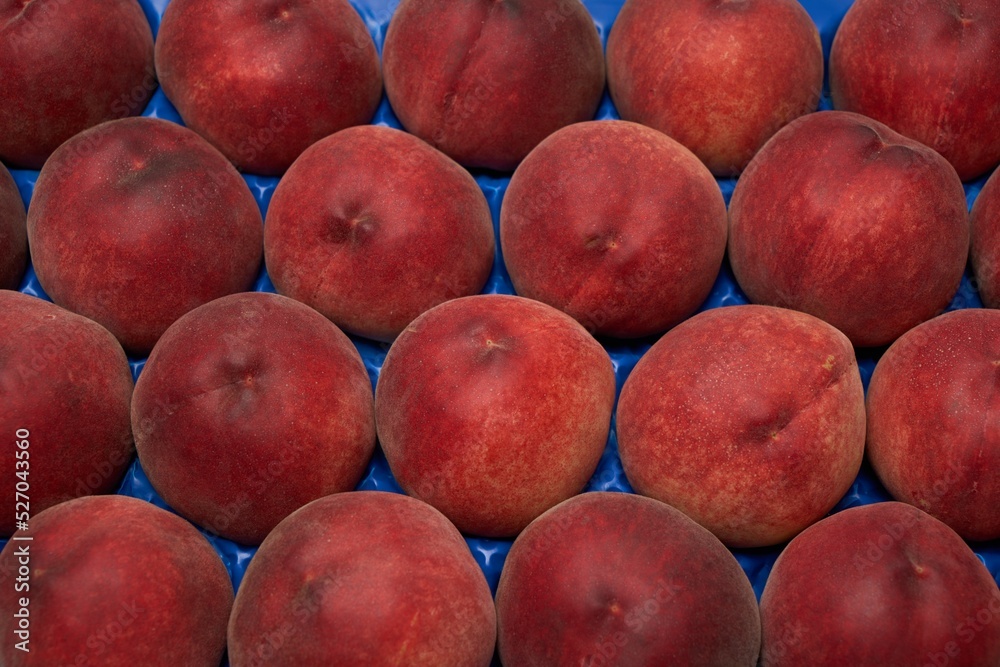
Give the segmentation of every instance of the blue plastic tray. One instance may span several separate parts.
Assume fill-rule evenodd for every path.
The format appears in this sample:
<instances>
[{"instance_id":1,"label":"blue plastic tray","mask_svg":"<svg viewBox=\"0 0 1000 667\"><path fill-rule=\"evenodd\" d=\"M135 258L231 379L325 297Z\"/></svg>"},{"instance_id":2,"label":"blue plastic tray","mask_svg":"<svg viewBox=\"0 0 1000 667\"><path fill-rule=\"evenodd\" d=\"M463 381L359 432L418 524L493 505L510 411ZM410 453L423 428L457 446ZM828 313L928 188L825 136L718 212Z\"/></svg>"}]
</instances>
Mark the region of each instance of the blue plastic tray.
<instances>
[{"instance_id":1,"label":"blue plastic tray","mask_svg":"<svg viewBox=\"0 0 1000 667\"><path fill-rule=\"evenodd\" d=\"M601 462L586 490L631 492L619 459L615 426L612 422L612 430ZM494 592L512 540L468 538L468 544ZM827 58L835 30L853 0L801 0L819 28ZM656 340L650 339L630 342L602 341L612 360L619 390L640 357ZM758 598L780 549L774 548L734 550L735 555L750 579ZM399 0L351 0L371 32L380 53L390 17ZM866 463L851 489L835 508L834 512L854 506L888 500L889 496ZM223 559L237 588L256 549L206 534ZM702 310L749 302L735 282L727 262ZM376 453L359 488L401 492L380 449ZM129 469L119 491L170 509L154 491L136 460ZM473 172L490 205L495 229L498 235L499 208L510 179L491 173ZM602 41L606 44L608 32L624 0L582 0L596 22ZM388 349L387 345L358 338L352 338L361 354L374 387ZM269 177L244 176L264 216L278 179ZM484 293L514 293L497 244L496 262ZM143 115L181 122L180 117L161 90L157 90ZM1000 582L1000 545L999 541L972 546L995 578ZM967 273L949 309L983 307ZM13 174L25 203L29 203L38 172L14 169ZM168 0L139 0L155 33ZM865 387L882 350L858 350L858 359ZM372 123L402 128L384 96ZM30 268L21 287L22 292L47 298ZM598 119L619 118L606 92L597 115ZM984 177L965 186L970 207L985 181ZM276 291L263 270L254 288L258 291ZM735 185L735 179L722 179L719 184L727 203ZM134 374L137 378L146 360L130 359ZM826 92L820 106L825 109L832 108Z\"/></svg>"}]
</instances>

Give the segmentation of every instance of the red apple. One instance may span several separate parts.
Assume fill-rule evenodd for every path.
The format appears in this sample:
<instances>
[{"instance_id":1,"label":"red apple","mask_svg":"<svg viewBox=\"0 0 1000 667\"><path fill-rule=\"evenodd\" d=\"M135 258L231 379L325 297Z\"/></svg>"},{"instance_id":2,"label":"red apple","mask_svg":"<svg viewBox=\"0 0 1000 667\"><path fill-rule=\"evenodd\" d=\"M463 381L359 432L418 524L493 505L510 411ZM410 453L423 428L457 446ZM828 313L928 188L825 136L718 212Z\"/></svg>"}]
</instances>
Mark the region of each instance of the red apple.
<instances>
[{"instance_id":1,"label":"red apple","mask_svg":"<svg viewBox=\"0 0 1000 667\"><path fill-rule=\"evenodd\" d=\"M886 345L913 327L943 311L957 290L967 262L970 232L965 195L956 171L938 153L868 118L845 112L821 112L798 119L775 135L757 155L737 185L730 204L729 255L736 280L753 302L792 308L820 317L845 333L856 346Z\"/></svg>"},{"instance_id":2,"label":"red apple","mask_svg":"<svg viewBox=\"0 0 1000 667\"><path fill-rule=\"evenodd\" d=\"M647 125L668 134L695 153L717 176L737 175L771 136L790 121L817 108L823 84L823 52L817 28L797 0L629 0L623 6L610 33L607 50L609 91L622 118Z\"/></svg>"},{"instance_id":3,"label":"red apple","mask_svg":"<svg viewBox=\"0 0 1000 667\"><path fill-rule=\"evenodd\" d=\"M164 13L156 44L156 69L166 95L177 108L188 127L205 137L240 169L259 174L281 174L306 148L324 137L346 127L369 122L381 98L382 85L378 55L363 20L346 0L172 0Z\"/></svg>"},{"instance_id":4,"label":"red apple","mask_svg":"<svg viewBox=\"0 0 1000 667\"><path fill-rule=\"evenodd\" d=\"M7 169L0 163L0 289L16 289L20 283L26 267L28 254L26 226L26 212L16 185Z\"/></svg>"},{"instance_id":5,"label":"red apple","mask_svg":"<svg viewBox=\"0 0 1000 667\"><path fill-rule=\"evenodd\" d=\"M0 412L0 430L9 439L0 453L0 492L3 497L0 535L8 536L15 531L15 514L35 513L74 497L115 492L133 456L133 442L128 411L133 389L132 375L124 351L112 335L100 325L33 296L0 289L0 392L3 408ZM16 498L15 491L22 491L22 497Z\"/></svg>"},{"instance_id":6,"label":"red apple","mask_svg":"<svg viewBox=\"0 0 1000 667\"><path fill-rule=\"evenodd\" d=\"M732 547L758 547L784 542L828 513L851 486L861 465L865 440L865 415L863 389L853 347L842 333L814 317L788 310L751 305L726 307L703 312L669 331L641 358L622 389L617 416L618 446L625 474L635 490L678 508Z\"/></svg>"},{"instance_id":7,"label":"red apple","mask_svg":"<svg viewBox=\"0 0 1000 667\"><path fill-rule=\"evenodd\" d=\"M365 126L344 130L316 144L300 157L279 184L270 203L265 230L265 256L270 277L280 292L315 308L350 333L391 342L417 315L448 299L480 293L489 276L494 258L494 232L488 203L472 176L456 163L414 136L386 127Z\"/></svg>"},{"instance_id":8,"label":"red apple","mask_svg":"<svg viewBox=\"0 0 1000 667\"><path fill-rule=\"evenodd\" d=\"M913 504L950 526L964 538L974 540L1000 539L1000 488L994 480L1000 462L1000 310L972 309L948 313L916 327L896 341L880 360L872 376L868 391L868 456L881 481L897 500Z\"/></svg>"},{"instance_id":9,"label":"red apple","mask_svg":"<svg viewBox=\"0 0 1000 667\"><path fill-rule=\"evenodd\" d=\"M579 665L689 665L728 667L755 667L760 649L760 619L753 588L733 555L710 533L676 509L654 500L627 493L585 493L561 503L535 520L517 537L504 564L496 599L499 628L499 653L504 664L514 667L575 667Z\"/></svg>"},{"instance_id":10,"label":"red apple","mask_svg":"<svg viewBox=\"0 0 1000 667\"><path fill-rule=\"evenodd\" d=\"M830 55L830 85L835 107L874 118L904 135L933 148L951 162L963 180L974 179L1000 162L1000 80L996 75L997 54L1000 49L1000 6L993 0L916 0L901 3L896 0L856 0L840 24Z\"/></svg>"},{"instance_id":11,"label":"red apple","mask_svg":"<svg viewBox=\"0 0 1000 667\"><path fill-rule=\"evenodd\" d=\"M431 309L408 326L388 352L376 390L376 418L379 440L396 480L405 491L437 508L464 532L491 537L514 536L542 512L581 491L596 468L606 444L615 392L615 379L608 354L575 320L547 305L515 296L490 295L459 298Z\"/></svg>"},{"instance_id":12,"label":"red apple","mask_svg":"<svg viewBox=\"0 0 1000 667\"><path fill-rule=\"evenodd\" d=\"M12 166L37 170L61 144L81 132L105 121L141 114L156 87L153 36L142 9L136 0L89 0L85 2L69 2L65 0L0 0L0 129L0 159Z\"/></svg>"},{"instance_id":13,"label":"red apple","mask_svg":"<svg viewBox=\"0 0 1000 667\"><path fill-rule=\"evenodd\" d=\"M58 304L97 321L109 329L130 353L145 356L168 326L185 313L216 298L250 288L257 275L262 253L262 222L259 210L246 183L223 156L195 133L168 121L143 118L114 121L88 130L62 145L46 164L39 177L28 214L28 234L35 271L44 290Z\"/></svg>"},{"instance_id":14,"label":"red apple","mask_svg":"<svg viewBox=\"0 0 1000 667\"><path fill-rule=\"evenodd\" d=\"M851 508L832 516L804 531L783 550L768 578L760 603L763 632L762 667L798 667L802 665L848 665L860 667L895 665L942 667L982 667L1000 664L1000 590L983 564L954 531L925 513L908 505L891 502Z\"/></svg>"},{"instance_id":15,"label":"red apple","mask_svg":"<svg viewBox=\"0 0 1000 667\"><path fill-rule=\"evenodd\" d=\"M229 624L229 660L233 667L267 664L272 667L306 667L336 665L431 667L450 665L488 667L493 653L496 634L496 615L487 582L458 531L443 515L424 503L405 496L380 492L354 492L318 499L283 520L262 544L245 573Z\"/></svg>"},{"instance_id":16,"label":"red apple","mask_svg":"<svg viewBox=\"0 0 1000 667\"><path fill-rule=\"evenodd\" d=\"M0 570L6 574L0 594L0 664L11 667L52 667L58 665L117 667L153 666L218 667L226 646L226 625L233 600L233 587L222 561L205 538L183 519L138 499L118 495L81 498L55 506L32 518L29 531L19 531L0 553Z\"/></svg>"},{"instance_id":17,"label":"red apple","mask_svg":"<svg viewBox=\"0 0 1000 667\"><path fill-rule=\"evenodd\" d=\"M591 332L622 337L638 337L662 332L692 314L708 296L720 269L725 250L727 230L726 208L720 189L708 170L684 147L659 132L622 120L579 123L558 131L537 146L519 166L504 197L499 227L504 259L517 293L549 304L573 316Z\"/></svg>"},{"instance_id":18,"label":"red apple","mask_svg":"<svg viewBox=\"0 0 1000 667\"><path fill-rule=\"evenodd\" d=\"M578 0L402 0L392 17L386 35L383 57L386 92L390 103L405 128L467 167L512 170L540 141L563 126L593 118L604 90L605 70L600 40L591 16Z\"/></svg>"},{"instance_id":19,"label":"red apple","mask_svg":"<svg viewBox=\"0 0 1000 667\"><path fill-rule=\"evenodd\" d=\"M288 514L318 497L353 489L361 479L375 445L372 387L359 354L348 338L322 315L295 301L274 294L246 293L218 299L187 314L170 327L154 349L138 381L132 408L132 419L140 461L153 486L174 510L210 531L241 543L258 544Z\"/></svg>"}]
</instances>

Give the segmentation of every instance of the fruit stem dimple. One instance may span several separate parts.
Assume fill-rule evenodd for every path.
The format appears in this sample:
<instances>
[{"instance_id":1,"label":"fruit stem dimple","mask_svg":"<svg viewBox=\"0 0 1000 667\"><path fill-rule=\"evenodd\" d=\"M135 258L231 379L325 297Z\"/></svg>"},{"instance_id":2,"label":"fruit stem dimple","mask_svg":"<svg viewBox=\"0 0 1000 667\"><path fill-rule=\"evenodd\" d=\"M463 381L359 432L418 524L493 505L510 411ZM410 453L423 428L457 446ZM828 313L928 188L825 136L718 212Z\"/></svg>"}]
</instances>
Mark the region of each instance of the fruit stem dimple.
<instances>
[{"instance_id":1,"label":"fruit stem dimple","mask_svg":"<svg viewBox=\"0 0 1000 667\"><path fill-rule=\"evenodd\" d=\"M282 2L278 7L271 10L273 12L271 20L273 22L283 22L288 21L291 16L291 11L286 3Z\"/></svg>"},{"instance_id":2,"label":"fruit stem dimple","mask_svg":"<svg viewBox=\"0 0 1000 667\"><path fill-rule=\"evenodd\" d=\"M506 349L504 345L488 337L485 342L488 349L496 348L501 350Z\"/></svg>"}]
</instances>

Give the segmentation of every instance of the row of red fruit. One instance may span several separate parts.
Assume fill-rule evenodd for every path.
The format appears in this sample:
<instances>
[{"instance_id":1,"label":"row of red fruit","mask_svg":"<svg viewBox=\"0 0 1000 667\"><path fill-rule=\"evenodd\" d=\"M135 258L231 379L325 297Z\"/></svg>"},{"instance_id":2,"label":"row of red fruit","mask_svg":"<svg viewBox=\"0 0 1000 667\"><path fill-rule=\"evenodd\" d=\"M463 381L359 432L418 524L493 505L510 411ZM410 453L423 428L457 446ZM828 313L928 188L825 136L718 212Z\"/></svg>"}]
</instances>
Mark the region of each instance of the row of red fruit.
<instances>
[{"instance_id":1,"label":"row of red fruit","mask_svg":"<svg viewBox=\"0 0 1000 667\"><path fill-rule=\"evenodd\" d=\"M534 150L515 172L500 213L499 232L505 264L518 293L562 309L597 334L631 338L660 333L693 314L711 292L727 247L735 276L752 301L810 312L841 329L858 347L884 345L946 308L959 286L970 252L980 294L989 307L1000 304L1000 184L988 182L969 220L963 188L953 168L936 152L862 116L839 111L806 115L781 131L758 153L736 187L729 212L709 171L678 143L650 129L622 121L579 123L558 131ZM223 157L188 129L156 119L130 119L107 123L64 143L42 170L26 220L34 269L47 294L57 303L103 324L135 355L146 355L169 325L196 306L254 285L262 257L278 291L313 307L349 333L390 342L420 313L449 299L479 293L490 273L496 248L488 203L470 174L441 153L399 130L370 126L343 130L308 149L276 188L262 232L260 212L245 183ZM0 185L5 208L20 208L16 190L7 177Z\"/></svg>"},{"instance_id":2,"label":"row of red fruit","mask_svg":"<svg viewBox=\"0 0 1000 667\"><path fill-rule=\"evenodd\" d=\"M606 81L621 117L659 129L692 150L717 175L738 174L770 136L793 119L816 109L824 82L823 50L815 24L795 0L681 0L628 0L609 34L606 66L599 35L584 5L574 0L545 0L457 3L446 0L403 0L391 14L381 59L363 21L346 0L326 0L321 3L175 0L168 4L155 41L136 0L105 0L68 7L64 0L8 0L0 9L0 63L9 74L0 83L0 127L17 128L0 136L0 159L9 165L37 169L64 140L103 121L140 113L159 82L187 125L202 135L244 171L262 174L282 174L308 146L340 129L369 122L380 100L384 72L386 96L405 127L464 165L511 171L540 141L563 126L593 118ZM830 81L835 107L869 116L941 152L965 181L987 172L1000 161L1000 139L995 131L1000 85L993 72L999 31L995 5L988 0L859 0L848 13L831 48Z\"/></svg>"},{"instance_id":3,"label":"row of red fruit","mask_svg":"<svg viewBox=\"0 0 1000 667\"><path fill-rule=\"evenodd\" d=\"M173 665L216 667L226 650L232 667L338 665L489 666L496 646L503 665L699 665L729 667L878 664L989 667L1000 664L1000 591L981 562L952 530L914 507L897 502L847 509L808 528L786 546L769 577L759 606L740 564L711 533L671 506L641 496L595 492L574 497L545 512L517 537L507 558L495 599L457 529L432 507L404 495L361 491L314 500L281 522L257 551L234 598L227 572L206 539L183 520L142 501L122 496L83 497L51 508L36 518L31 543L11 542L0 555L6 585L0 595L0 649L7 665ZM31 583L15 590L12 581Z\"/></svg>"}]
</instances>

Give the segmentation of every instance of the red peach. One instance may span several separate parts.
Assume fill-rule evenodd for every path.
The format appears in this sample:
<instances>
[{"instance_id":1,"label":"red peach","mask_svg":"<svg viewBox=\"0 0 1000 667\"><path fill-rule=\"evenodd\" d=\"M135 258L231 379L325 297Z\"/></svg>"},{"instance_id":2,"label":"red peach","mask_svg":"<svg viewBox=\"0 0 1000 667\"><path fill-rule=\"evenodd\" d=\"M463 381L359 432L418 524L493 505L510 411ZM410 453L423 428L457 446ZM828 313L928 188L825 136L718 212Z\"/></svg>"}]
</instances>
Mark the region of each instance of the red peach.
<instances>
[{"instance_id":1,"label":"red peach","mask_svg":"<svg viewBox=\"0 0 1000 667\"><path fill-rule=\"evenodd\" d=\"M64 0L0 0L0 107L0 160L17 167L38 169L61 144L81 132L108 120L141 114L155 87L153 36L144 14L137 0L89 0L85 2L68 2Z\"/></svg>"},{"instance_id":2,"label":"red peach","mask_svg":"<svg viewBox=\"0 0 1000 667\"><path fill-rule=\"evenodd\" d=\"M365 126L344 130L319 142L300 157L279 184L270 203L265 230L265 254L269 274L278 290L315 308L350 333L391 342L417 315L449 299L479 293L489 277L494 257L494 235L489 206L479 186L465 169L414 136L386 127Z\"/></svg>"},{"instance_id":3,"label":"red peach","mask_svg":"<svg viewBox=\"0 0 1000 667\"><path fill-rule=\"evenodd\" d=\"M38 298L10 291L0 291L0 395L3 407L0 413L0 432L6 434L8 444L0 450L0 493L3 497L0 534L8 536L15 530L15 513L36 513L72 497L115 492L132 457L133 442L128 413L133 389L132 375L124 352L112 335L100 325ZM15 491L29 486L31 492L15 500Z\"/></svg>"},{"instance_id":4,"label":"red peach","mask_svg":"<svg viewBox=\"0 0 1000 667\"><path fill-rule=\"evenodd\" d=\"M172 0L164 13L156 44L156 69L166 95L177 108L188 127L205 137L240 169L259 174L281 174L308 146L340 129L369 122L381 98L382 83L377 51L362 19L346 0L246 0L236 1Z\"/></svg>"},{"instance_id":5,"label":"red peach","mask_svg":"<svg viewBox=\"0 0 1000 667\"><path fill-rule=\"evenodd\" d=\"M226 625L233 600L233 587L223 563L203 535L179 517L140 500L118 495L81 498L55 506L32 518L29 532L20 531L0 552L0 570L7 574L0 596L0 663L9 667L51 667L57 665L100 665L104 667L164 666L219 667L226 645ZM15 616L23 611L25 621ZM28 536L32 541L17 541Z\"/></svg>"},{"instance_id":6,"label":"red peach","mask_svg":"<svg viewBox=\"0 0 1000 667\"><path fill-rule=\"evenodd\" d=\"M580 122L556 132L534 149L516 171L505 194L499 227L504 259L517 293L549 304L571 315L592 332L621 337L637 337L662 332L692 314L708 296L723 261L727 231L726 207L717 183L692 153L665 135L636 124L619 121Z\"/></svg>"},{"instance_id":7,"label":"red peach","mask_svg":"<svg viewBox=\"0 0 1000 667\"><path fill-rule=\"evenodd\" d=\"M896 0L856 0L840 24L830 55L830 86L835 107L874 118L900 133L933 148L951 162L963 180L974 179L1000 162L1000 78L996 77L997 54L1000 49L1000 6L993 0L923 0L901 3Z\"/></svg>"},{"instance_id":8,"label":"red peach","mask_svg":"<svg viewBox=\"0 0 1000 667\"><path fill-rule=\"evenodd\" d=\"M852 508L836 514L805 530L781 552L767 580L760 603L763 632L762 667L799 667L803 665L848 665L862 667L901 665L944 667L982 667L1000 664L1000 592L987 569L957 534L945 525L916 508L901 503L889 502Z\"/></svg>"},{"instance_id":9,"label":"red peach","mask_svg":"<svg viewBox=\"0 0 1000 667\"><path fill-rule=\"evenodd\" d=\"M853 349L844 334L814 317L793 311L761 306L734 306L705 311L669 331L641 358L622 389L617 415L618 448L627 478L636 491L677 507L733 548L773 545L785 541L828 513L851 486L861 465L865 439L864 391Z\"/></svg>"},{"instance_id":10,"label":"red peach","mask_svg":"<svg viewBox=\"0 0 1000 667\"><path fill-rule=\"evenodd\" d=\"M712 534L674 508L654 500L628 493L585 493L564 502L540 516L519 535L505 560L496 599L499 628L499 653L504 664L513 667L576 667L580 665L697 665L707 667L756 667L761 641L760 619L753 588L736 560Z\"/></svg>"},{"instance_id":11,"label":"red peach","mask_svg":"<svg viewBox=\"0 0 1000 667\"><path fill-rule=\"evenodd\" d=\"M1000 176L996 172L986 183L975 200L971 213L972 236L971 241L971 261L979 293L985 305L990 308L1000 308Z\"/></svg>"},{"instance_id":12,"label":"red peach","mask_svg":"<svg viewBox=\"0 0 1000 667\"><path fill-rule=\"evenodd\" d=\"M16 185L6 168L0 163L0 289L16 289L20 283L26 267L28 252L25 209Z\"/></svg>"},{"instance_id":13,"label":"red peach","mask_svg":"<svg viewBox=\"0 0 1000 667\"><path fill-rule=\"evenodd\" d=\"M337 327L308 307L276 294L248 293L225 297L189 312L168 329L154 349L138 381L132 408L132 420L140 462L154 487L174 510L211 531L240 543L257 544L288 514L316 498L356 487L375 447L372 387L357 349Z\"/></svg>"},{"instance_id":14,"label":"red peach","mask_svg":"<svg viewBox=\"0 0 1000 667\"><path fill-rule=\"evenodd\" d=\"M142 118L109 122L76 136L58 148L40 173L28 214L28 233L34 267L42 287L57 304L93 319L108 328L131 354L147 354L165 329L183 314L220 296L249 289L257 275L262 253L262 222L259 210L246 183L222 155L192 131L167 121Z\"/></svg>"},{"instance_id":15,"label":"red peach","mask_svg":"<svg viewBox=\"0 0 1000 667\"><path fill-rule=\"evenodd\" d=\"M593 119L604 88L605 72L601 43L592 18L578 0L401 0L387 29L383 58L386 92L390 103L404 127L465 166L511 171L544 137L569 124Z\"/></svg>"},{"instance_id":16,"label":"red peach","mask_svg":"<svg viewBox=\"0 0 1000 667\"><path fill-rule=\"evenodd\" d=\"M405 491L439 509L464 532L491 537L513 536L541 513L582 490L598 464L608 436L615 391L614 375L608 354L575 320L545 304L514 296L486 295L460 298L431 309L408 326L389 350L376 389L376 422L380 442L396 480Z\"/></svg>"},{"instance_id":17,"label":"red peach","mask_svg":"<svg viewBox=\"0 0 1000 667\"><path fill-rule=\"evenodd\" d=\"M642 123L665 133L693 151L718 176L739 174L768 139L790 121L817 108L823 83L823 52L817 28L797 0L627 0L610 32L607 53L609 90L623 119Z\"/></svg>"},{"instance_id":18,"label":"red peach","mask_svg":"<svg viewBox=\"0 0 1000 667\"><path fill-rule=\"evenodd\" d=\"M856 346L877 346L889 343L911 328L943 311L957 290L968 258L970 231L964 190L952 166L937 153L873 120L847 112L820 112L796 120L769 140L737 184L730 206L729 255L737 281L753 302L788 307L820 317L844 332Z\"/></svg>"},{"instance_id":19,"label":"red peach","mask_svg":"<svg viewBox=\"0 0 1000 667\"><path fill-rule=\"evenodd\" d=\"M361 491L318 499L283 520L263 543L248 568L237 597L229 625L229 657L233 667L267 664L272 667L308 667L326 665L437 667L444 665L487 667L493 654L496 632L496 616L488 585L459 532L444 516L426 504L399 494Z\"/></svg>"},{"instance_id":20,"label":"red peach","mask_svg":"<svg viewBox=\"0 0 1000 667\"><path fill-rule=\"evenodd\" d=\"M968 540L1000 539L1000 487L994 480L1000 463L1000 310L971 309L948 313L916 327L894 343L877 364L868 388L868 457L881 480L896 499L914 505L942 521Z\"/></svg>"}]
</instances>

